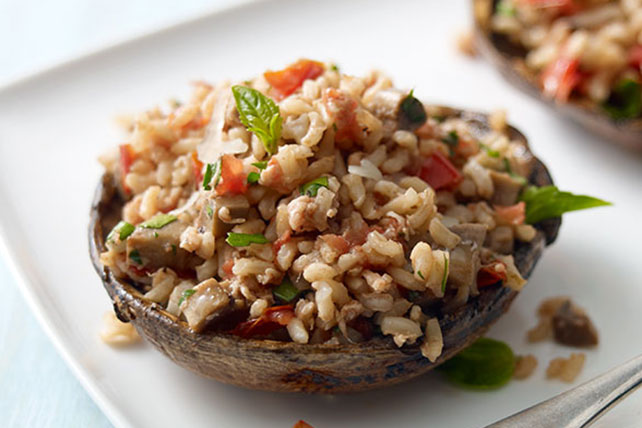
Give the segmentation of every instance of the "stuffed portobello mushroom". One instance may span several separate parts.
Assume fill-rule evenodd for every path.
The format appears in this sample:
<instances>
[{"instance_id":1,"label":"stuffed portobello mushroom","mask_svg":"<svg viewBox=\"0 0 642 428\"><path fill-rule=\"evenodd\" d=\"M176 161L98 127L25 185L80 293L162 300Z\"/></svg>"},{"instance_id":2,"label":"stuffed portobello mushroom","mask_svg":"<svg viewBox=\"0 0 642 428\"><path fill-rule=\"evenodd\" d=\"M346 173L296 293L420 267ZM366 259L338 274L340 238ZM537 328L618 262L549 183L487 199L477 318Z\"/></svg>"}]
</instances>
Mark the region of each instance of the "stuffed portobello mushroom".
<instances>
[{"instance_id":1,"label":"stuffed portobello mushroom","mask_svg":"<svg viewBox=\"0 0 642 428\"><path fill-rule=\"evenodd\" d=\"M636 149L642 148L642 1L633 0L473 0L477 41L482 53L493 62L512 83L550 104L559 111L578 121L593 132Z\"/></svg>"},{"instance_id":2,"label":"stuffed portobello mushroom","mask_svg":"<svg viewBox=\"0 0 642 428\"><path fill-rule=\"evenodd\" d=\"M90 240L92 259L121 320L132 322L141 334L177 363L204 376L256 389L337 393L369 389L410 379L435 367L481 336L494 321L503 314L526 281L546 245L555 240L563 210L550 204L560 196L543 164L531 154L524 135L506 124L503 114L487 115L422 104L411 92L396 89L389 78L375 71L361 78L341 74L335 66L302 59L281 71L270 71L239 84L196 82L191 101L148 111L134 119L126 143L101 158L107 170L98 187L91 213Z\"/></svg>"}]
</instances>

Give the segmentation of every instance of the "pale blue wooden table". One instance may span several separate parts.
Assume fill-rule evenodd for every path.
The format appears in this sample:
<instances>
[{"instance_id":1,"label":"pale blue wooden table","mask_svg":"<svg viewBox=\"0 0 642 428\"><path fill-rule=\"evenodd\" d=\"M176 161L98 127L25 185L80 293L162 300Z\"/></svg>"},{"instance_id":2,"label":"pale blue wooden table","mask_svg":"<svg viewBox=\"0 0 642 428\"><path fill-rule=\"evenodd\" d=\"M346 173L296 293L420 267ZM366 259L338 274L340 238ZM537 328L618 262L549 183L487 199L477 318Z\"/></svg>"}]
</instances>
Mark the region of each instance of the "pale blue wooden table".
<instances>
[{"instance_id":1,"label":"pale blue wooden table","mask_svg":"<svg viewBox=\"0 0 642 428\"><path fill-rule=\"evenodd\" d=\"M112 0L108 2L97 2L82 0L32 1L0 0L0 86L24 75L95 49L234 3L234 0L184 0L177 2L170 0ZM110 423L89 397L58 354L31 313L7 268L6 261L0 260L0 427L111 427Z\"/></svg>"}]
</instances>

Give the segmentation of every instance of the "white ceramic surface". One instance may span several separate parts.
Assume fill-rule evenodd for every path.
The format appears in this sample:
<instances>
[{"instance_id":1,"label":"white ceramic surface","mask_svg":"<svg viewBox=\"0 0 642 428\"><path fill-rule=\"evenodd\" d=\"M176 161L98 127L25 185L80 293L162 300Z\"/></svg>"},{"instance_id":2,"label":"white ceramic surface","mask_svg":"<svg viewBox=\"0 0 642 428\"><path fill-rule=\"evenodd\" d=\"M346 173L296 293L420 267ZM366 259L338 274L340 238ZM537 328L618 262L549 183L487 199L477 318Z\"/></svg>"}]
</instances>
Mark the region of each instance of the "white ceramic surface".
<instances>
[{"instance_id":1,"label":"white ceramic surface","mask_svg":"<svg viewBox=\"0 0 642 428\"><path fill-rule=\"evenodd\" d=\"M217 14L80 59L0 90L0 231L2 250L40 322L88 391L116 426L245 426L289 427L300 417L317 427L431 426L472 427L483 425L564 390L568 385L544 380L544 366L550 358L571 353L571 349L549 344L525 344L524 333L535 321L535 306L544 297L567 293L588 310L601 332L601 346L588 353L582 381L641 352L642 297L639 241L642 233L635 225L642 207L640 158L615 148L554 116L540 104L510 89L489 66L460 56L453 48L453 36L468 23L467 2L407 1L403 2L282 0L246 6ZM534 151L548 164L558 184L565 189L599 195L616 203L614 207L566 215L558 241L544 256L530 282L509 313L491 330L491 335L509 342L517 353L535 353L541 360L534 377L493 392L469 392L447 385L438 374L430 374L408 384L364 394L332 397L291 395L246 391L200 378L176 366L146 344L118 351L103 345L98 338L101 314L111 306L88 260L86 236L87 216L93 188L101 172L95 157L123 137L112 119L117 113L138 111L174 96L186 96L190 80L250 76L269 68L279 67L301 56L336 61L345 72L358 74L377 66L393 76L399 86L411 88L425 100L478 109L508 108L510 120L529 136ZM642 417L642 394L636 394L601 421L602 426L636 427Z\"/></svg>"}]
</instances>

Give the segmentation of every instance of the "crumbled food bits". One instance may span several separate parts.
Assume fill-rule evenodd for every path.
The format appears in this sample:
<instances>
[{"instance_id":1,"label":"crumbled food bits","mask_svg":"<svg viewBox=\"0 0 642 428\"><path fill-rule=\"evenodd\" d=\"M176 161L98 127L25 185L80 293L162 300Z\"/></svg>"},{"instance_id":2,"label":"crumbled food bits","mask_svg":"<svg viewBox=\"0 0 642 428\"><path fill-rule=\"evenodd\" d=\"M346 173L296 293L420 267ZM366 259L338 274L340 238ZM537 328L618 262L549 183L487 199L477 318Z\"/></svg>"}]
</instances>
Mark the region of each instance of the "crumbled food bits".
<instances>
[{"instance_id":1,"label":"crumbled food bits","mask_svg":"<svg viewBox=\"0 0 642 428\"><path fill-rule=\"evenodd\" d=\"M558 379L564 382L570 383L575 380L583 368L585 361L585 354L581 353L573 353L567 358L555 358L549 362L546 372L547 379Z\"/></svg>"},{"instance_id":2,"label":"crumbled food bits","mask_svg":"<svg viewBox=\"0 0 642 428\"><path fill-rule=\"evenodd\" d=\"M514 379L523 380L531 376L535 370L538 364L537 358L530 354L529 355L519 356L516 359L515 367L513 375Z\"/></svg>"},{"instance_id":3,"label":"crumbled food bits","mask_svg":"<svg viewBox=\"0 0 642 428\"><path fill-rule=\"evenodd\" d=\"M140 337L132 324L128 323L124 323L118 319L113 311L107 311L103 317L103 325L100 334L101 340L107 344L118 347L130 345L140 341Z\"/></svg>"},{"instance_id":4,"label":"crumbled food bits","mask_svg":"<svg viewBox=\"0 0 642 428\"><path fill-rule=\"evenodd\" d=\"M565 345L577 347L583 347L594 346L598 344L598 335L597 330L590 319L586 314L584 310L577 306L567 297L562 296L545 299L540 305L538 309L539 320L538 324L527 332L527 338L529 342L538 342L552 338L558 343Z\"/></svg>"},{"instance_id":5,"label":"crumbled food bits","mask_svg":"<svg viewBox=\"0 0 642 428\"><path fill-rule=\"evenodd\" d=\"M584 311L574 305L569 300L559 307L552 319L552 328L555 341L561 344L578 347L586 347L598 345L598 334L596 329L592 322L584 312Z\"/></svg>"}]
</instances>

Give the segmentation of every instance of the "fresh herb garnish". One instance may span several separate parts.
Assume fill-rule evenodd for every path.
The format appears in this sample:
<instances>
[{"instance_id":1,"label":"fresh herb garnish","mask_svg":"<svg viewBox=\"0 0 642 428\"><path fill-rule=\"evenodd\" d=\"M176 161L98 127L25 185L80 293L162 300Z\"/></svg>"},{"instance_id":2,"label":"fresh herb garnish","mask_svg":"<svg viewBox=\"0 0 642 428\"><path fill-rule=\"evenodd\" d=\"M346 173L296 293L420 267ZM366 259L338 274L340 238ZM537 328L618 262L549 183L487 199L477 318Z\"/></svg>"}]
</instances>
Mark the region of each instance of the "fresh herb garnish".
<instances>
[{"instance_id":1,"label":"fresh herb garnish","mask_svg":"<svg viewBox=\"0 0 642 428\"><path fill-rule=\"evenodd\" d=\"M400 128L413 129L417 128L425 123L427 119L427 115L424 106L418 99L413 96L414 90L411 90L409 94L403 99L400 105Z\"/></svg>"},{"instance_id":2,"label":"fresh herb garnish","mask_svg":"<svg viewBox=\"0 0 642 428\"><path fill-rule=\"evenodd\" d=\"M642 114L642 89L640 83L631 79L621 79L614 87L609 98L603 105L604 110L614 119L630 119L638 117Z\"/></svg>"},{"instance_id":3,"label":"fresh herb garnish","mask_svg":"<svg viewBox=\"0 0 642 428\"><path fill-rule=\"evenodd\" d=\"M267 238L262 234L252 234L238 233L228 232L227 236L226 241L229 245L236 247L242 247L247 246L251 244L265 244L269 242Z\"/></svg>"},{"instance_id":4,"label":"fresh herb garnish","mask_svg":"<svg viewBox=\"0 0 642 428\"><path fill-rule=\"evenodd\" d=\"M214 214L214 212L212 206L208 204L206 207L206 213L208 217L208 218L212 219Z\"/></svg>"},{"instance_id":5,"label":"fresh herb garnish","mask_svg":"<svg viewBox=\"0 0 642 428\"><path fill-rule=\"evenodd\" d=\"M297 297L300 291L294 286L287 276L278 286L273 289L273 293L275 297L279 299L285 303L289 303Z\"/></svg>"},{"instance_id":6,"label":"fresh herb garnish","mask_svg":"<svg viewBox=\"0 0 642 428\"><path fill-rule=\"evenodd\" d=\"M513 352L509 346L503 342L487 338L480 338L470 346L440 366L438 370L444 372L450 381L465 387L475 389L494 389L506 384L512 377L515 365L515 358Z\"/></svg>"},{"instance_id":7,"label":"fresh herb garnish","mask_svg":"<svg viewBox=\"0 0 642 428\"><path fill-rule=\"evenodd\" d=\"M422 272L421 271L417 271L417 275L423 280L425 280L425 278Z\"/></svg>"},{"instance_id":8,"label":"fresh herb garnish","mask_svg":"<svg viewBox=\"0 0 642 428\"><path fill-rule=\"evenodd\" d=\"M153 236L155 237L153 238L158 238L159 236L160 235L156 232L154 232Z\"/></svg>"},{"instance_id":9,"label":"fresh herb garnish","mask_svg":"<svg viewBox=\"0 0 642 428\"><path fill-rule=\"evenodd\" d=\"M320 177L316 179L301 185L299 190L301 195L306 195L314 198L317 194L319 189L322 187L328 188L329 185L328 178L324 176L325 177Z\"/></svg>"},{"instance_id":10,"label":"fresh herb garnish","mask_svg":"<svg viewBox=\"0 0 642 428\"><path fill-rule=\"evenodd\" d=\"M331 66L331 70L336 72L340 72L338 71L340 70L338 65L336 64L332 64Z\"/></svg>"},{"instance_id":11,"label":"fresh herb garnish","mask_svg":"<svg viewBox=\"0 0 642 428\"><path fill-rule=\"evenodd\" d=\"M444 273L442 278L441 287L441 292L444 293L446 289L446 286L449 268L449 260L445 253L444 254Z\"/></svg>"},{"instance_id":12,"label":"fresh herb garnish","mask_svg":"<svg viewBox=\"0 0 642 428\"><path fill-rule=\"evenodd\" d=\"M485 144L481 143L480 142L480 147L484 150L489 157L495 158L499 158L500 156L500 152L491 148Z\"/></svg>"},{"instance_id":13,"label":"fresh herb garnish","mask_svg":"<svg viewBox=\"0 0 642 428\"><path fill-rule=\"evenodd\" d=\"M221 157L214 163L208 163L203 177L203 186L204 190L210 190L213 188L209 185L214 179L214 187L218 186L221 176Z\"/></svg>"},{"instance_id":14,"label":"fresh herb garnish","mask_svg":"<svg viewBox=\"0 0 642 428\"><path fill-rule=\"evenodd\" d=\"M526 178L513 172L508 159L504 157L503 161L505 170L509 176L523 186L527 184L528 182Z\"/></svg>"},{"instance_id":15,"label":"fresh herb garnish","mask_svg":"<svg viewBox=\"0 0 642 428\"><path fill-rule=\"evenodd\" d=\"M138 250L137 249L133 249L135 250L130 251L129 256L130 259L136 263L140 265L144 264L143 263Z\"/></svg>"},{"instance_id":16,"label":"fresh herb garnish","mask_svg":"<svg viewBox=\"0 0 642 428\"><path fill-rule=\"evenodd\" d=\"M516 15L516 10L514 6L505 0L502 0L497 3L496 7L496 11L498 15L508 16L511 17Z\"/></svg>"},{"instance_id":17,"label":"fresh herb garnish","mask_svg":"<svg viewBox=\"0 0 642 428\"><path fill-rule=\"evenodd\" d=\"M107 241L113 241L113 237L118 234L120 241L123 241L134 232L135 228L132 224L121 220L112 230L107 237Z\"/></svg>"},{"instance_id":18,"label":"fresh herb garnish","mask_svg":"<svg viewBox=\"0 0 642 428\"><path fill-rule=\"evenodd\" d=\"M237 85L232 87L232 90L241 122L260 139L265 147L266 151L270 154L276 153L279 137L280 139L282 124L282 118L278 107L273 100L256 90L246 87Z\"/></svg>"},{"instance_id":19,"label":"fresh herb garnish","mask_svg":"<svg viewBox=\"0 0 642 428\"><path fill-rule=\"evenodd\" d=\"M256 172L250 172L247 177L247 182L251 184L257 183L260 179L260 174Z\"/></svg>"},{"instance_id":20,"label":"fresh herb garnish","mask_svg":"<svg viewBox=\"0 0 642 428\"><path fill-rule=\"evenodd\" d=\"M261 161L250 164L261 170L263 170L267 168L268 162L266 161Z\"/></svg>"},{"instance_id":21,"label":"fresh herb garnish","mask_svg":"<svg viewBox=\"0 0 642 428\"><path fill-rule=\"evenodd\" d=\"M168 214L157 214L157 215L146 221L139 226L147 229L160 229L169 224L179 219L174 215Z\"/></svg>"},{"instance_id":22,"label":"fresh herb garnish","mask_svg":"<svg viewBox=\"0 0 642 428\"><path fill-rule=\"evenodd\" d=\"M558 217L567 212L591 208L595 207L612 205L611 203L594 197L583 195L576 195L569 192L560 191L556 186L547 186L543 187L529 186L521 195L520 200L526 202L526 217L525 222L529 224L533 224L543 220Z\"/></svg>"},{"instance_id":23,"label":"fresh herb garnish","mask_svg":"<svg viewBox=\"0 0 642 428\"><path fill-rule=\"evenodd\" d=\"M459 137L457 131L453 130L451 130L446 136L442 138L442 141L453 148L457 146L459 142Z\"/></svg>"},{"instance_id":24,"label":"fresh herb garnish","mask_svg":"<svg viewBox=\"0 0 642 428\"><path fill-rule=\"evenodd\" d=\"M184 290L181 297L178 302L178 306L180 307L183 302L188 298L197 292L196 291L195 289L186 289L188 290Z\"/></svg>"}]
</instances>

